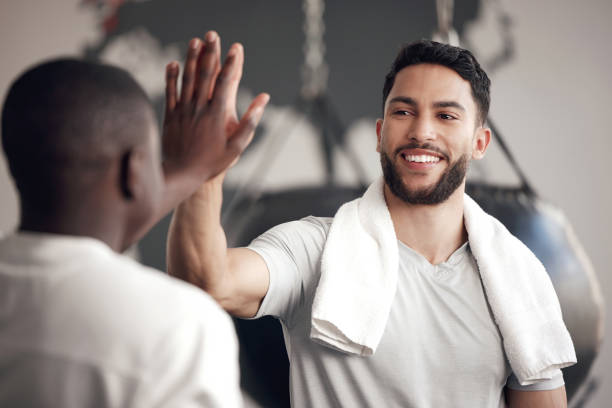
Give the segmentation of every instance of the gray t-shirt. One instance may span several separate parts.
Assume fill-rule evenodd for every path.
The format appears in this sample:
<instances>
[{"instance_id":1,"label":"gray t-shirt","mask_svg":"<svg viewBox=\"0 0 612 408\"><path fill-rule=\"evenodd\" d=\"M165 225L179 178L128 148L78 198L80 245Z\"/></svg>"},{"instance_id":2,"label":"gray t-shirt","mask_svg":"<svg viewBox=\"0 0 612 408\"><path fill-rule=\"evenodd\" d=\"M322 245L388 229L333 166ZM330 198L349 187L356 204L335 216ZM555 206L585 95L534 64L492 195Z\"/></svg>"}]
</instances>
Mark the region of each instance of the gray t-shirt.
<instances>
[{"instance_id":1,"label":"gray t-shirt","mask_svg":"<svg viewBox=\"0 0 612 408\"><path fill-rule=\"evenodd\" d=\"M513 389L531 390L554 389L564 385L561 370L551 380L522 388L513 376L505 355L500 334L488 306L475 261L466 244L453 253L446 262L432 266L424 257L398 241L400 265L397 290L383 337L374 355L367 357L353 356L319 344L310 339L311 307L320 274L320 259L332 219L309 217L276 226L253 241L249 247L264 258L270 273L270 286L256 317L271 315L281 320L290 364L291 403L293 407L480 407L504 407L503 389L507 385Z\"/></svg>"}]
</instances>

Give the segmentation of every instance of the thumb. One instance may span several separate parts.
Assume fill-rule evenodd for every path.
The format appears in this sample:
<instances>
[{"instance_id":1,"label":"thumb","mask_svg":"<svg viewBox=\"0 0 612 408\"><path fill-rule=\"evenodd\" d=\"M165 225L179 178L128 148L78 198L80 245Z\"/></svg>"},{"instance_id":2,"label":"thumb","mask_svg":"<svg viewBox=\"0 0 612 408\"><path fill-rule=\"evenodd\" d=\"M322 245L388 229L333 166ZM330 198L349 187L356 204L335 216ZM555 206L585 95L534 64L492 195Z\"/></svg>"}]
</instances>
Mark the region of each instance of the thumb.
<instances>
[{"instance_id":1,"label":"thumb","mask_svg":"<svg viewBox=\"0 0 612 408\"><path fill-rule=\"evenodd\" d=\"M239 156L244 151L251 141L255 130L263 115L265 107L271 97L266 93L262 93L255 98L241 119L236 129L227 142L227 151L234 156Z\"/></svg>"}]
</instances>

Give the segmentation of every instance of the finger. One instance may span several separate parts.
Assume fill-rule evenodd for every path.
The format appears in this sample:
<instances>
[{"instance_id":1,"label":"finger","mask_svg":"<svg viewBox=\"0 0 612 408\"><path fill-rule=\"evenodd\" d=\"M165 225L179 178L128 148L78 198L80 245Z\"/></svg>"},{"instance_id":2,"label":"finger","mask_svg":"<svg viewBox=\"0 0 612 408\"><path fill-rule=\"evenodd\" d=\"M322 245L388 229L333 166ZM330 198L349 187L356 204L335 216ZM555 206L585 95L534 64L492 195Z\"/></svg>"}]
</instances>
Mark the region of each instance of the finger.
<instances>
[{"instance_id":1,"label":"finger","mask_svg":"<svg viewBox=\"0 0 612 408\"><path fill-rule=\"evenodd\" d=\"M175 109L177 101L177 82L179 70L178 62L173 61L166 65L166 87L165 91L166 99L166 116L170 114Z\"/></svg>"},{"instance_id":2,"label":"finger","mask_svg":"<svg viewBox=\"0 0 612 408\"><path fill-rule=\"evenodd\" d=\"M235 131L231 136L227 143L228 154L232 156L237 156L241 154L251 141L255 130L263 115L265 107L269 101L270 97L268 93L262 93L255 98L241 119Z\"/></svg>"},{"instance_id":3,"label":"finger","mask_svg":"<svg viewBox=\"0 0 612 408\"><path fill-rule=\"evenodd\" d=\"M243 52L241 44L235 43L229 50L222 68L217 78L215 85L215 89L212 98L212 105L214 109L218 111L224 109L229 113L236 117L236 96L239 84L242 74Z\"/></svg>"},{"instance_id":4,"label":"finger","mask_svg":"<svg viewBox=\"0 0 612 408\"><path fill-rule=\"evenodd\" d=\"M209 88L209 92L207 98L209 101L212 97L217 77L221 69L221 41L219 36L218 41L216 48L214 49L215 53L215 57L214 58L215 62L214 67L214 71Z\"/></svg>"},{"instance_id":5,"label":"finger","mask_svg":"<svg viewBox=\"0 0 612 408\"><path fill-rule=\"evenodd\" d=\"M191 105L194 89L194 85L196 73L197 62L200 49L202 44L201 40L197 38L193 38L190 42L183 72L183 78L181 92L180 102L183 109L191 109Z\"/></svg>"},{"instance_id":6,"label":"finger","mask_svg":"<svg viewBox=\"0 0 612 408\"><path fill-rule=\"evenodd\" d=\"M195 95L196 103L196 110L200 109L206 105L211 94L211 90L216 80L216 78L220 70L220 42L219 37L215 31L209 31L205 37L205 45L203 50L200 55L198 66L197 94Z\"/></svg>"},{"instance_id":7,"label":"finger","mask_svg":"<svg viewBox=\"0 0 612 408\"><path fill-rule=\"evenodd\" d=\"M237 117L236 108L236 102L239 85L242 77L243 72L244 58L244 50L241 44L238 43L233 46L236 47L235 55L236 61L234 62L235 66L235 70L233 71L233 75L229 83L227 92L226 107L227 112L231 112L235 118Z\"/></svg>"}]
</instances>

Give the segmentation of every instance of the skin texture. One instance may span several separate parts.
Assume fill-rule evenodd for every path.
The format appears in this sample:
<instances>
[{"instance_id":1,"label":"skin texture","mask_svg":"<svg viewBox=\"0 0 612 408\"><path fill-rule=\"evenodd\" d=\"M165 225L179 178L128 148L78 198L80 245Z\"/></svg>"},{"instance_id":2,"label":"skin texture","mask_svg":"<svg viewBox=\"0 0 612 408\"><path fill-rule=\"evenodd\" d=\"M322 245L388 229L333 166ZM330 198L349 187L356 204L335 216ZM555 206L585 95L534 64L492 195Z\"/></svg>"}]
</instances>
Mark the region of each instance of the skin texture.
<instances>
[{"instance_id":1,"label":"skin texture","mask_svg":"<svg viewBox=\"0 0 612 408\"><path fill-rule=\"evenodd\" d=\"M469 83L452 70L443 66L430 64L419 64L404 68L398 74L385 104L384 116L376 122L377 151L387 156L404 192L412 196L425 196L432 191L452 166L463 158L477 160L483 157L490 142L491 132L478 121L477 109ZM244 248L228 249L224 232L220 223L223 173L202 187L176 209L169 233L168 252L168 269L170 273L195 284L207 291L229 312L240 317L254 317L269 286L269 273L265 263L257 253ZM434 265L443 262L468 239L463 220L463 196L466 182L464 177L444 200L436 203L411 203L395 194L385 185L384 193L398 239L424 256ZM565 407L565 391L562 387L556 390L524 392L505 390L510 407ZM411 164L402 157L406 154L435 156L439 161L432 163Z\"/></svg>"},{"instance_id":2,"label":"skin texture","mask_svg":"<svg viewBox=\"0 0 612 408\"><path fill-rule=\"evenodd\" d=\"M567 406L565 387L561 387L557 389L548 391L519 391L506 388L505 393L508 408L560 408L566 408Z\"/></svg>"}]
</instances>

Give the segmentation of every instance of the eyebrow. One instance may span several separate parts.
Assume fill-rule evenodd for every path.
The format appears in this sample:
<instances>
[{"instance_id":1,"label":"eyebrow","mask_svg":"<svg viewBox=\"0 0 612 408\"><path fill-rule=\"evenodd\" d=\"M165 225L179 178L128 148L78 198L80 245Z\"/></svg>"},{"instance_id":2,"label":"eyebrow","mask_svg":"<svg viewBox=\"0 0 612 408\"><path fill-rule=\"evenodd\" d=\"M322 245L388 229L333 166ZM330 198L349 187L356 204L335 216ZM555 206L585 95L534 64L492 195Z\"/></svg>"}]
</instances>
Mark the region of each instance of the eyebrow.
<instances>
[{"instance_id":1,"label":"eyebrow","mask_svg":"<svg viewBox=\"0 0 612 408\"><path fill-rule=\"evenodd\" d=\"M453 107L458 109L462 111L466 110L462 105L457 102L453 101L439 101L441 102L436 102L432 105L437 108L446 108Z\"/></svg>"},{"instance_id":2,"label":"eyebrow","mask_svg":"<svg viewBox=\"0 0 612 408\"><path fill-rule=\"evenodd\" d=\"M405 104L413 106L417 106L417 104L415 100L413 98L409 97L402 96L398 96L389 100L389 104L391 104L397 102L405 103Z\"/></svg>"},{"instance_id":3,"label":"eyebrow","mask_svg":"<svg viewBox=\"0 0 612 408\"><path fill-rule=\"evenodd\" d=\"M459 103L455 101L440 101L433 103L433 107L438 108L446 108L453 107L458 109L462 111L466 111L465 107ZM389 100L389 104L397 102L403 103L414 107L418 106L417 102L413 98L404 96L398 96Z\"/></svg>"}]
</instances>

